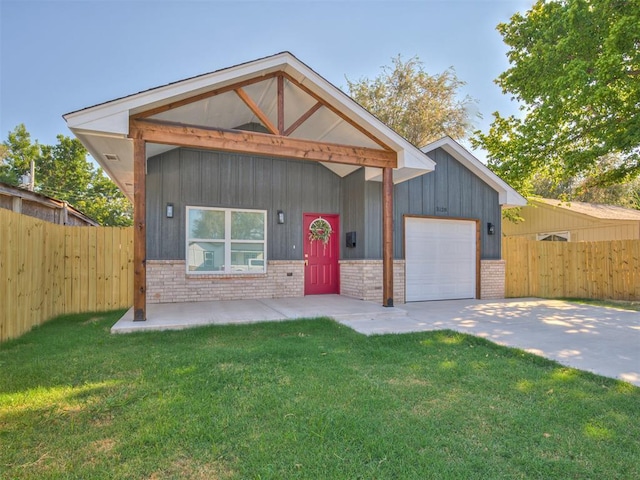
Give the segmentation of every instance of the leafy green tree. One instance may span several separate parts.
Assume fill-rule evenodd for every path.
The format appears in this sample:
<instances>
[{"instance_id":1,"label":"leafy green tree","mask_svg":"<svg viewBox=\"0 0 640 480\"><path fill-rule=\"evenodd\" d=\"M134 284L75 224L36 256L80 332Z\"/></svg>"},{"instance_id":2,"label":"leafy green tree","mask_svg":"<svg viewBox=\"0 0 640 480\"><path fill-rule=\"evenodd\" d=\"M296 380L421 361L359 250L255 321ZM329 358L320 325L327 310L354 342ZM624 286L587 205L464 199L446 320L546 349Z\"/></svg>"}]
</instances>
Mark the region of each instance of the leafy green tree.
<instances>
[{"instance_id":1,"label":"leafy green tree","mask_svg":"<svg viewBox=\"0 0 640 480\"><path fill-rule=\"evenodd\" d=\"M133 222L133 207L131 203L103 171L100 167L95 171L87 192L87 199L80 201L79 204L82 211L103 226L130 226Z\"/></svg>"},{"instance_id":2,"label":"leafy green tree","mask_svg":"<svg viewBox=\"0 0 640 480\"><path fill-rule=\"evenodd\" d=\"M495 82L521 104L522 117L503 117L497 111L488 133L475 132L474 146L487 150L490 167L524 194L531 194L533 175L542 174L557 184L576 178L589 179L588 184L601 186L629 182L640 173L640 11L640 0L538 0L526 14L515 14L508 23L499 24L498 29L507 45L510 66ZM598 168L604 156L620 160L609 163L605 169Z\"/></svg>"},{"instance_id":3,"label":"leafy green tree","mask_svg":"<svg viewBox=\"0 0 640 480\"><path fill-rule=\"evenodd\" d=\"M87 198L95 172L94 168L87 158L87 152L79 140L70 138L62 135L57 136L58 143L52 146L46 145L41 146L41 155L37 162L36 175L37 190L49 196L68 202L78 209L82 210L81 206Z\"/></svg>"},{"instance_id":4,"label":"leafy green tree","mask_svg":"<svg viewBox=\"0 0 640 480\"><path fill-rule=\"evenodd\" d=\"M128 226L132 224L132 208L130 203L100 168L96 168L88 159L86 150L79 140L58 134L56 145L40 145L36 142L32 143L25 126L21 124L8 134L8 139L4 142L3 167L0 171L1 180L14 185L19 185L20 176L29 172L31 160L35 161L35 191L54 198L65 201L102 225L109 226Z\"/></svg>"},{"instance_id":5,"label":"leafy green tree","mask_svg":"<svg viewBox=\"0 0 640 480\"><path fill-rule=\"evenodd\" d=\"M458 90L466 83L458 79L452 67L441 74L429 75L424 69L424 65L416 55L405 62L400 55L392 59L392 67L386 66L382 68L382 73L372 80L365 78L355 81L347 80L349 93L357 102L414 145L420 147L447 135L455 139L462 139L471 132L472 126L469 111L474 102L469 96L458 99Z\"/></svg>"},{"instance_id":6,"label":"leafy green tree","mask_svg":"<svg viewBox=\"0 0 640 480\"><path fill-rule=\"evenodd\" d=\"M3 143L0 146L0 182L8 183L12 183L11 179L7 157L8 157L9 151L8 147Z\"/></svg>"},{"instance_id":7,"label":"leafy green tree","mask_svg":"<svg viewBox=\"0 0 640 480\"><path fill-rule=\"evenodd\" d=\"M14 130L8 133L7 140L3 141L2 156L2 168L0 168L0 181L16 186L21 183L21 177L30 173L31 162L36 161L40 154L40 146L38 142L32 143L30 135L24 124L19 124Z\"/></svg>"},{"instance_id":8,"label":"leafy green tree","mask_svg":"<svg viewBox=\"0 0 640 480\"><path fill-rule=\"evenodd\" d=\"M640 176L629 181L607 185L603 185L598 182L600 172L607 171L621 162L617 157L605 156L600 159L592 171L586 176L582 175L567 179L559 179L544 172L536 172L532 177L531 181L532 193L541 197L565 200L570 200L615 205L630 208L640 209Z\"/></svg>"}]
</instances>

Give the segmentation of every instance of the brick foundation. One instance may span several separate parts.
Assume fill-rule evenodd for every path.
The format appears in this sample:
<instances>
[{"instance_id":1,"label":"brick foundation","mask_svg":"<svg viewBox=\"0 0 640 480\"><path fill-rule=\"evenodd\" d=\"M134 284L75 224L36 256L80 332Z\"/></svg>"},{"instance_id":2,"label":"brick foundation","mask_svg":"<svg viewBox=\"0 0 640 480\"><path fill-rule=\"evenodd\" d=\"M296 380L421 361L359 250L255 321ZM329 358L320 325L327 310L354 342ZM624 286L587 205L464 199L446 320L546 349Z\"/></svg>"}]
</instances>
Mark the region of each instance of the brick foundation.
<instances>
[{"instance_id":1,"label":"brick foundation","mask_svg":"<svg viewBox=\"0 0 640 480\"><path fill-rule=\"evenodd\" d=\"M382 287L383 269L382 260L340 260L340 279L341 295L347 296L363 300L383 303L383 294ZM405 260L394 260L394 304L401 304L405 303Z\"/></svg>"},{"instance_id":2,"label":"brick foundation","mask_svg":"<svg viewBox=\"0 0 640 480\"><path fill-rule=\"evenodd\" d=\"M186 275L185 260L154 260L147 262L146 274L147 278L147 303L168 303L221 300L234 300L254 298L273 298L296 297L304 296L304 261L268 261L267 273L254 275Z\"/></svg>"},{"instance_id":3,"label":"brick foundation","mask_svg":"<svg viewBox=\"0 0 640 480\"><path fill-rule=\"evenodd\" d=\"M502 299L505 295L505 274L506 262L503 260L481 260L481 270L480 274L481 280L481 299Z\"/></svg>"}]
</instances>

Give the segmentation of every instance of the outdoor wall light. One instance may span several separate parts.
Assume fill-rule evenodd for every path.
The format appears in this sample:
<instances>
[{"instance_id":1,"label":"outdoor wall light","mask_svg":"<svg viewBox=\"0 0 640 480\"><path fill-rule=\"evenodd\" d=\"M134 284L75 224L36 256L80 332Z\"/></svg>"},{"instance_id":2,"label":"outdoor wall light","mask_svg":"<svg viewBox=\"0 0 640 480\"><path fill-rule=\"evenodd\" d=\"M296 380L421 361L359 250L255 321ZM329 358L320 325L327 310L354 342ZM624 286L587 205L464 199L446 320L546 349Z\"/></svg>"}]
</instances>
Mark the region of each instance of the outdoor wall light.
<instances>
[{"instance_id":1,"label":"outdoor wall light","mask_svg":"<svg viewBox=\"0 0 640 480\"><path fill-rule=\"evenodd\" d=\"M489 222L488 224L487 222L487 231L488 235L494 235L495 233L495 226L494 224Z\"/></svg>"},{"instance_id":2,"label":"outdoor wall light","mask_svg":"<svg viewBox=\"0 0 640 480\"><path fill-rule=\"evenodd\" d=\"M167 203L166 206L166 217L169 218L173 218L174 216L174 205L171 203Z\"/></svg>"},{"instance_id":3,"label":"outdoor wall light","mask_svg":"<svg viewBox=\"0 0 640 480\"><path fill-rule=\"evenodd\" d=\"M285 222L285 216L283 211L282 210L278 210L277 213L277 223L280 224L284 224Z\"/></svg>"}]
</instances>

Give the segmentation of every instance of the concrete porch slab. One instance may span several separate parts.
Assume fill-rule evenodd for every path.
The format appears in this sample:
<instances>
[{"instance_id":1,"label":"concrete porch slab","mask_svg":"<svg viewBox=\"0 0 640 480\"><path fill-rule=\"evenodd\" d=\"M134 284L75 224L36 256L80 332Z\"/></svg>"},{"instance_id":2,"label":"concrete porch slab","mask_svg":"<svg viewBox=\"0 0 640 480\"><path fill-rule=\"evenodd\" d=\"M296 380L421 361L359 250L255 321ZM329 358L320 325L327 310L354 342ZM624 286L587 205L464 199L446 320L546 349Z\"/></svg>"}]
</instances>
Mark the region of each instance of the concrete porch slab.
<instances>
[{"instance_id":1,"label":"concrete porch slab","mask_svg":"<svg viewBox=\"0 0 640 480\"><path fill-rule=\"evenodd\" d=\"M129 333L139 331L170 330L178 330L197 326L248 323L267 321L277 321L325 316L340 321L366 321L378 318L393 319L406 316L408 312L399 308L386 308L375 303L338 295L321 295L290 298L198 302L151 304L147 304L147 320L143 322L133 322L133 309L129 310L111 329L111 333Z\"/></svg>"}]
</instances>

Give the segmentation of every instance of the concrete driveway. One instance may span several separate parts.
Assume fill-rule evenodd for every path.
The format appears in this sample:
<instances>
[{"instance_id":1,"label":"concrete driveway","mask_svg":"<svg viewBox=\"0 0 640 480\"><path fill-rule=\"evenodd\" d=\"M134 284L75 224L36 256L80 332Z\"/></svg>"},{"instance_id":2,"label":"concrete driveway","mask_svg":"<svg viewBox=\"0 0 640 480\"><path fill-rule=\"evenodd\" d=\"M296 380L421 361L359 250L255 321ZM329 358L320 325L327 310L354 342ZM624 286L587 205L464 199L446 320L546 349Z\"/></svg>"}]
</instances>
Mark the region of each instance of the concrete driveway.
<instances>
[{"instance_id":1,"label":"concrete driveway","mask_svg":"<svg viewBox=\"0 0 640 480\"><path fill-rule=\"evenodd\" d=\"M447 329L480 336L503 345L519 348L557 361L565 365L624 380L640 387L640 312L619 309L573 304L561 301L536 299L478 300L458 300L410 303L387 309L379 304L337 295L323 295L292 298L162 304L150 304L147 311L148 321L134 323L132 308L110 330L117 333L151 330L180 329L211 324L246 323L327 316L364 334L403 333Z\"/></svg>"},{"instance_id":2,"label":"concrete driveway","mask_svg":"<svg viewBox=\"0 0 640 480\"><path fill-rule=\"evenodd\" d=\"M449 329L482 337L503 345L519 348L557 361L562 364L606 376L624 380L640 387L640 312L570 303L556 300L530 299L509 299L498 301L464 300L409 303L397 308L406 311L407 317L387 320L382 317L371 319L346 319L341 322L364 334L397 333Z\"/></svg>"}]
</instances>

